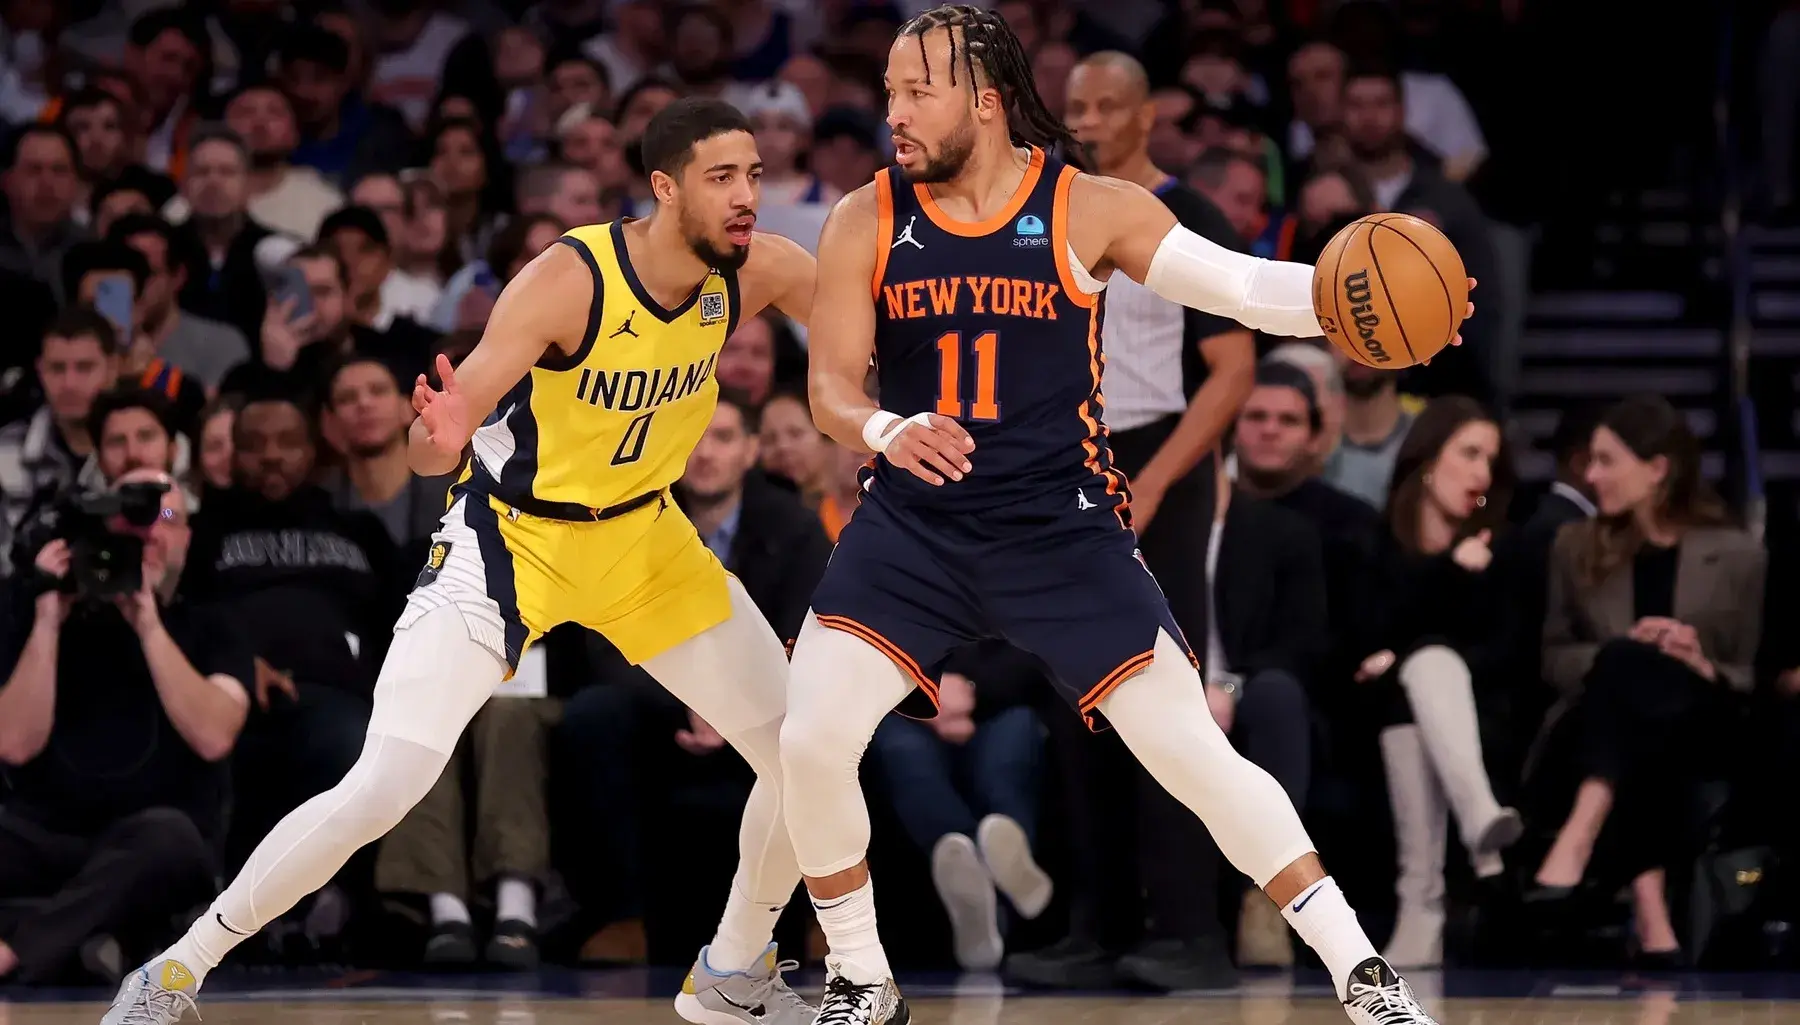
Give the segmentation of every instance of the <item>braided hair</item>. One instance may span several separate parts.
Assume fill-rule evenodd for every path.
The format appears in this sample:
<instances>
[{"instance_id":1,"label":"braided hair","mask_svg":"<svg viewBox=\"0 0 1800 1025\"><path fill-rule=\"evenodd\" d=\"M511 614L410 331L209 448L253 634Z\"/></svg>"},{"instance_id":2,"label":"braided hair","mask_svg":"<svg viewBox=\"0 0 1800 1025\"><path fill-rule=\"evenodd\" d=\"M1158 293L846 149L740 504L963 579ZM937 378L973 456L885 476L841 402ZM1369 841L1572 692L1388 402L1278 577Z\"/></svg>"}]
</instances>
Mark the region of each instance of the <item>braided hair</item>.
<instances>
[{"instance_id":1,"label":"braided hair","mask_svg":"<svg viewBox=\"0 0 1800 1025\"><path fill-rule=\"evenodd\" d=\"M924 38L933 28L946 28L949 38L949 82L956 85L959 58L973 90L982 76L1000 93L1012 141L1058 151L1064 160L1077 160L1083 152L1072 131L1046 107L1037 90L1030 64L1016 35L997 14L966 4L945 4L915 17L901 28L900 35L917 37L928 85L932 74ZM958 28L962 42L959 54Z\"/></svg>"}]
</instances>

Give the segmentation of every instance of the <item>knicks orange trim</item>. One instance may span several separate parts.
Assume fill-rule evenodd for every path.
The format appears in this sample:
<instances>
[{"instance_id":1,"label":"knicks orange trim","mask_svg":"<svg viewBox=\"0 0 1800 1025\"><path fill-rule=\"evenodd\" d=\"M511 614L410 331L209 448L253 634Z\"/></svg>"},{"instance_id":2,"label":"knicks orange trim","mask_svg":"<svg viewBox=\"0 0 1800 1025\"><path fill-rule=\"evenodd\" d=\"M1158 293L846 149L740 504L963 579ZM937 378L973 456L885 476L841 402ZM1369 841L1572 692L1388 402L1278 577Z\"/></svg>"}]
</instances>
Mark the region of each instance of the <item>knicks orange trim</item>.
<instances>
[{"instance_id":1,"label":"knicks orange trim","mask_svg":"<svg viewBox=\"0 0 1800 1025\"><path fill-rule=\"evenodd\" d=\"M1106 495L1122 495L1122 501L1114 510L1122 528L1130 528L1124 514L1129 505L1129 494L1122 475L1110 466L1101 466L1098 447L1092 439L1107 436L1106 428L1098 422L1091 408L1092 395L1100 391L1104 361L1099 342L1100 305L1089 306L1089 319L1087 341L1090 358L1090 371L1093 389L1079 407L1079 415L1088 429L1088 437L1083 439L1082 446L1086 454L1084 464L1092 473L1107 480Z\"/></svg>"},{"instance_id":2,"label":"knicks orange trim","mask_svg":"<svg viewBox=\"0 0 1800 1025\"><path fill-rule=\"evenodd\" d=\"M1154 660L1154 650L1130 658L1117 667L1084 695L1078 704L1079 710L1084 714L1090 712L1114 690L1128 678L1152 664Z\"/></svg>"},{"instance_id":3,"label":"knicks orange trim","mask_svg":"<svg viewBox=\"0 0 1800 1025\"><path fill-rule=\"evenodd\" d=\"M926 676L916 662L895 645L873 629L847 617L831 615L815 615L821 625L849 633L867 642L883 653L899 668L910 677L936 708L939 703L938 686Z\"/></svg>"},{"instance_id":4,"label":"knicks orange trim","mask_svg":"<svg viewBox=\"0 0 1800 1025\"><path fill-rule=\"evenodd\" d=\"M939 207L925 184L914 184L915 195L928 218L939 228L954 235L971 238L984 236L998 230L1013 221L1019 214L1039 180L1044 164L1044 152L1032 146L1030 158L1023 177L1005 207L1001 211L980 222L968 222L952 218Z\"/></svg>"},{"instance_id":5,"label":"knicks orange trim","mask_svg":"<svg viewBox=\"0 0 1800 1025\"><path fill-rule=\"evenodd\" d=\"M1067 235L1069 200L1072 183L1079 172L1073 167L1065 166L1059 174L1054 195L1052 218L1052 248L1058 274L1064 294L1076 305L1086 308L1092 308L1098 300L1098 294L1087 294L1081 290L1069 261L1070 251Z\"/></svg>"},{"instance_id":6,"label":"knicks orange trim","mask_svg":"<svg viewBox=\"0 0 1800 1025\"><path fill-rule=\"evenodd\" d=\"M894 232L894 206L889 173L884 169L874 177L877 206L877 220L876 258L871 283L872 295L878 304Z\"/></svg>"}]
</instances>

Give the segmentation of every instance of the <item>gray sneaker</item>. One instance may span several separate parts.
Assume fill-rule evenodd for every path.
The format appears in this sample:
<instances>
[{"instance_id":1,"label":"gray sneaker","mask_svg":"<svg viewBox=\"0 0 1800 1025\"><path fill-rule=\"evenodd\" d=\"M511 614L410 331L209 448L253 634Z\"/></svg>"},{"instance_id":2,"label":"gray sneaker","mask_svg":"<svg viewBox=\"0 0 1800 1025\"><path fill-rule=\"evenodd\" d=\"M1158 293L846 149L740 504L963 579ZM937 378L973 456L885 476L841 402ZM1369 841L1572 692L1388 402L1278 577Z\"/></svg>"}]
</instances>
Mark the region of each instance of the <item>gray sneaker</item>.
<instances>
[{"instance_id":1,"label":"gray sneaker","mask_svg":"<svg viewBox=\"0 0 1800 1025\"><path fill-rule=\"evenodd\" d=\"M707 948L703 948L675 1001L675 1010L682 1019L695 1025L812 1025L817 1011L783 982L782 973L799 968L798 962L777 961L775 944L771 944L750 968L740 972L717 973L707 965Z\"/></svg>"},{"instance_id":2,"label":"gray sneaker","mask_svg":"<svg viewBox=\"0 0 1800 1025\"><path fill-rule=\"evenodd\" d=\"M113 1002L101 1020L101 1025L175 1025L187 1011L194 1011L196 1020L199 1016L193 995L198 981L192 972L179 961L165 960L142 966L126 976Z\"/></svg>"}]
</instances>

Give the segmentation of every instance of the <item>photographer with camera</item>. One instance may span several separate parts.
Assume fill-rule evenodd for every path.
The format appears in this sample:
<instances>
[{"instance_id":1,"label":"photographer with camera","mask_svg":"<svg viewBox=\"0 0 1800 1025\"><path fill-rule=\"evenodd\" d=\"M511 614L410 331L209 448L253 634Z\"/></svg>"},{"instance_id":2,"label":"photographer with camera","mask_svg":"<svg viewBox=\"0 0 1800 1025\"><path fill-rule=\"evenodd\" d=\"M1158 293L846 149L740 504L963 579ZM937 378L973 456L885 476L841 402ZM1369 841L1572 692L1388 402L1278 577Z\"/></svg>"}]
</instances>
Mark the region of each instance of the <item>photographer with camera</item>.
<instances>
[{"instance_id":1,"label":"photographer with camera","mask_svg":"<svg viewBox=\"0 0 1800 1025\"><path fill-rule=\"evenodd\" d=\"M0 693L0 759L13 790L0 809L0 901L33 901L21 916L0 923L0 979L34 982L56 979L80 960L94 971L118 969L117 955L96 957L108 935L127 947L154 944L179 914L209 897L217 871L215 851L224 823L229 780L225 763L246 718L251 659L227 625L209 611L174 597L189 541L183 494L163 472L140 468L123 474L115 491L71 494L57 503L56 536L37 551L33 572L21 572L9 583L8 606L0 620L0 664L9 671Z\"/></svg>"},{"instance_id":2,"label":"photographer with camera","mask_svg":"<svg viewBox=\"0 0 1800 1025\"><path fill-rule=\"evenodd\" d=\"M90 460L96 446L89 430L89 417L97 398L114 384L119 374L118 337L112 325L90 307L74 306L60 313L45 331L35 365L43 402L29 417L0 428L0 577L11 571L14 559L13 536L43 501L76 485L94 487L101 485L98 468ZM29 565L30 552L20 558L21 567Z\"/></svg>"}]
</instances>

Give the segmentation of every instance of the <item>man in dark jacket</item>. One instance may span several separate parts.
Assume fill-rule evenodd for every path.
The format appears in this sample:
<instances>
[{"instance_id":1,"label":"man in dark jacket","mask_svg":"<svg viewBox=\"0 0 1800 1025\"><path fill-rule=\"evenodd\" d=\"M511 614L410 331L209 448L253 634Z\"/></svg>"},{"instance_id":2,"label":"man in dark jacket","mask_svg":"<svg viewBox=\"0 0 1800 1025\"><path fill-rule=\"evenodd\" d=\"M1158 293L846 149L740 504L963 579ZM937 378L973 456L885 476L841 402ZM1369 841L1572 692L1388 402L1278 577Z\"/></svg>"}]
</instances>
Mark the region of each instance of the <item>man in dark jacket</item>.
<instances>
[{"instance_id":1,"label":"man in dark jacket","mask_svg":"<svg viewBox=\"0 0 1800 1025\"><path fill-rule=\"evenodd\" d=\"M368 513L339 511L325 491L309 484L315 450L308 420L290 399L265 397L246 404L235 425L234 487L205 497L182 587L184 595L222 602L233 614L256 656L253 711L236 759L240 783L232 836L251 845L298 803L336 784L361 752L376 673L404 596L391 541L379 521ZM228 855L247 855L233 846Z\"/></svg>"}]
</instances>

